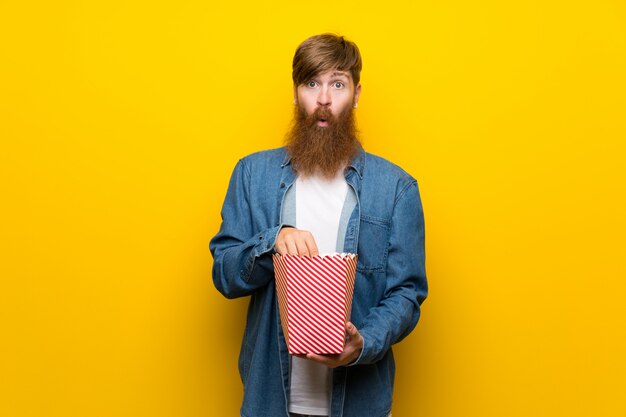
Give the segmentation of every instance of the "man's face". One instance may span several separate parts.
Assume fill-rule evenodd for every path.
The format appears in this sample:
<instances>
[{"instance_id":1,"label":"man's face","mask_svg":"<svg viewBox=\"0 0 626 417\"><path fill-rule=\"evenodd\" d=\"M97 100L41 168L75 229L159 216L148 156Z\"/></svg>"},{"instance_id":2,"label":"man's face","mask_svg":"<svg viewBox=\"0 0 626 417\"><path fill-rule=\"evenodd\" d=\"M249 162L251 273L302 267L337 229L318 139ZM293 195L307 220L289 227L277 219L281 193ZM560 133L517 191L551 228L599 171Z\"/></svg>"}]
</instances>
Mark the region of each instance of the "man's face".
<instances>
[{"instance_id":1,"label":"man's face","mask_svg":"<svg viewBox=\"0 0 626 417\"><path fill-rule=\"evenodd\" d=\"M307 116L312 116L317 110L318 114L317 126L322 127L328 127L327 117L332 114L335 118L350 106L356 106L361 90L360 82L355 88L351 75L348 71L330 70L325 72L318 74L308 81L294 88L294 99L296 103L300 107L305 111Z\"/></svg>"},{"instance_id":2,"label":"man's face","mask_svg":"<svg viewBox=\"0 0 626 417\"><path fill-rule=\"evenodd\" d=\"M295 102L293 126L287 136L288 151L299 174L304 176L313 175L318 173L328 178L333 178L339 171L356 153L360 147L355 122L353 105L356 105L361 88L359 84L355 89L349 73L340 71L330 71L320 74L304 84L294 89Z\"/></svg>"}]
</instances>

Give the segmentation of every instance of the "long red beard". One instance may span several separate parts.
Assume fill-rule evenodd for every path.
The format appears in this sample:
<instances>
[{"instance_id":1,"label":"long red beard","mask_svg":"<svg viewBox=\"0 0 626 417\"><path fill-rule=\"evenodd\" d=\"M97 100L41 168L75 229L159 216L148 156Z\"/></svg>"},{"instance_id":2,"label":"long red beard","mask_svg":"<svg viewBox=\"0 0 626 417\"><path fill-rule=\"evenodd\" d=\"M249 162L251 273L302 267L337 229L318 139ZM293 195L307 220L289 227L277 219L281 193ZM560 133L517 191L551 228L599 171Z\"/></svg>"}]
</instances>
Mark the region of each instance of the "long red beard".
<instances>
[{"instance_id":1,"label":"long red beard","mask_svg":"<svg viewBox=\"0 0 626 417\"><path fill-rule=\"evenodd\" d=\"M348 107L336 117L325 107L318 107L314 113L307 117L305 109L299 106L295 106L293 125L287 135L287 149L295 169L300 175L309 176L315 174L320 174L327 178L333 178L343 166L347 164L356 154L361 146L357 136L357 132L353 108ZM326 119L328 125L324 127L316 126L320 118Z\"/></svg>"}]
</instances>

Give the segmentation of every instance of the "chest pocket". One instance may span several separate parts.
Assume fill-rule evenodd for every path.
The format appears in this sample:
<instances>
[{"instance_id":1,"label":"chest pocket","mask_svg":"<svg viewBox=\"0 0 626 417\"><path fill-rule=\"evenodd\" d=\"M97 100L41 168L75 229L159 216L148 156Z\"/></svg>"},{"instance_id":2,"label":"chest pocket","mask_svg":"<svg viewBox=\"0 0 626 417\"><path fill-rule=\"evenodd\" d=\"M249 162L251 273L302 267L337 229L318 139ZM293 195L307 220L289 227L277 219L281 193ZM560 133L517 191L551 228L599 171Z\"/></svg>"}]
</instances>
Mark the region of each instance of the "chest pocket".
<instances>
[{"instance_id":1,"label":"chest pocket","mask_svg":"<svg viewBox=\"0 0 626 417\"><path fill-rule=\"evenodd\" d=\"M362 215L360 221L358 243L358 258L357 269L364 271L381 270L385 267L388 251L388 245L390 230L390 226L389 222L385 220L364 215Z\"/></svg>"}]
</instances>

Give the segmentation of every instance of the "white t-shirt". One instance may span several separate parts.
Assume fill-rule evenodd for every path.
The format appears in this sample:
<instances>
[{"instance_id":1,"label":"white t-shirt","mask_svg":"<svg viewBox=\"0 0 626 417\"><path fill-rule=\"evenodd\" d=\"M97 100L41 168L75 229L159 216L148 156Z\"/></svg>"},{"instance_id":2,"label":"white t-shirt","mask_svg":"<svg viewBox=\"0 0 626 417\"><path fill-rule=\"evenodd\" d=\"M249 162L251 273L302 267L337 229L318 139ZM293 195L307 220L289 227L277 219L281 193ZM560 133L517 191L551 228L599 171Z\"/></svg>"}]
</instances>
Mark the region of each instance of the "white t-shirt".
<instances>
[{"instance_id":1,"label":"white t-shirt","mask_svg":"<svg viewBox=\"0 0 626 417\"><path fill-rule=\"evenodd\" d=\"M335 253L337 249L338 228L348 188L342 168L333 179L329 180L320 176L312 176L304 178L298 177L295 184L296 216L296 228L310 231L315 239L320 254ZM305 359L293 356L292 360L289 411L293 413L325 416L329 415L329 408L331 384L331 370L324 365Z\"/></svg>"}]
</instances>

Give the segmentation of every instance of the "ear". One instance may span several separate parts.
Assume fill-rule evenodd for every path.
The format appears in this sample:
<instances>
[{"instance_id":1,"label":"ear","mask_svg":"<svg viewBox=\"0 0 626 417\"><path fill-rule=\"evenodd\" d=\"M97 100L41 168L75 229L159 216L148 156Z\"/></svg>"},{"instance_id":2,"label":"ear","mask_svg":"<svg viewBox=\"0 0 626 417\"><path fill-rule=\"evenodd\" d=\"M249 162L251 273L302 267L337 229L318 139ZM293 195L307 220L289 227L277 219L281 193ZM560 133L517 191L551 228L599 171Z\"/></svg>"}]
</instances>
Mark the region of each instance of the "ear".
<instances>
[{"instance_id":1,"label":"ear","mask_svg":"<svg viewBox=\"0 0 626 417\"><path fill-rule=\"evenodd\" d=\"M355 86L354 101L353 106L356 106L358 103L359 98L361 91L361 85L360 81L356 87Z\"/></svg>"}]
</instances>

